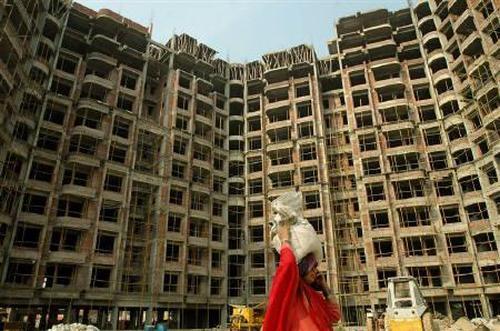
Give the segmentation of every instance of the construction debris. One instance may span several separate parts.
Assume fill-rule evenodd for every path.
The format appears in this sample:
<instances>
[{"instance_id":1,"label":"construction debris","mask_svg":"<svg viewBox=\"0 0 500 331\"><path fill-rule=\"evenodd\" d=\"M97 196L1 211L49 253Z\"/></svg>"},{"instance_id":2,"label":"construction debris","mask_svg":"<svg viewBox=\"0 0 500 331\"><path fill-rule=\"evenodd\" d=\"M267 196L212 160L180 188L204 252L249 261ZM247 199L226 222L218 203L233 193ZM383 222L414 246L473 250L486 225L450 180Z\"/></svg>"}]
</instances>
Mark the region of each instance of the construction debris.
<instances>
[{"instance_id":1,"label":"construction debris","mask_svg":"<svg viewBox=\"0 0 500 331\"><path fill-rule=\"evenodd\" d=\"M434 321L438 326L437 330L442 331L500 331L500 318L498 317L491 319L479 318L475 318L471 320L465 317L461 317L454 322L453 322L448 319L437 319Z\"/></svg>"},{"instance_id":2,"label":"construction debris","mask_svg":"<svg viewBox=\"0 0 500 331\"><path fill-rule=\"evenodd\" d=\"M74 323L70 324L59 324L52 327L49 331L98 331L100 330L96 327L91 325L87 325L79 323Z\"/></svg>"}]
</instances>

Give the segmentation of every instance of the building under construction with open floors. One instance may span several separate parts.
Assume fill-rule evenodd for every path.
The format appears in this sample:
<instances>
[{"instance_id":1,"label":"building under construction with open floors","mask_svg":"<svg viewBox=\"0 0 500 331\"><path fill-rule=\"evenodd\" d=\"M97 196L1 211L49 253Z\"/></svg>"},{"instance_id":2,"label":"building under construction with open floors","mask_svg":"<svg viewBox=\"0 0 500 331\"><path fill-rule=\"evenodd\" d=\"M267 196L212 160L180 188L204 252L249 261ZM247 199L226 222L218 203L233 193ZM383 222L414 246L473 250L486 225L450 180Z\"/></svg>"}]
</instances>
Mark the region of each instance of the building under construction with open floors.
<instances>
[{"instance_id":1,"label":"building under construction with open floors","mask_svg":"<svg viewBox=\"0 0 500 331\"><path fill-rule=\"evenodd\" d=\"M323 241L325 258L320 265L334 288L342 308L344 326L364 325L366 309L384 306L386 279L398 275L416 276L432 309L452 318L500 315L500 98L500 4L498 0L434 0L414 2L413 7L392 12L382 9L341 18L336 25L336 36L328 42L329 56L319 59L311 46L302 45L262 56L260 60L243 64L229 63L215 57L216 51L187 35L175 35L164 45L151 39L151 30L109 10L94 11L77 3L60 0L0 0L0 308L7 309L10 321L24 321L31 329L46 329L54 323L81 321L107 329L138 329L154 320L168 320L176 328L208 327L226 323L229 304L256 304L266 300L276 265L269 234L270 200L298 186L304 195L304 213Z\"/></svg>"}]
</instances>

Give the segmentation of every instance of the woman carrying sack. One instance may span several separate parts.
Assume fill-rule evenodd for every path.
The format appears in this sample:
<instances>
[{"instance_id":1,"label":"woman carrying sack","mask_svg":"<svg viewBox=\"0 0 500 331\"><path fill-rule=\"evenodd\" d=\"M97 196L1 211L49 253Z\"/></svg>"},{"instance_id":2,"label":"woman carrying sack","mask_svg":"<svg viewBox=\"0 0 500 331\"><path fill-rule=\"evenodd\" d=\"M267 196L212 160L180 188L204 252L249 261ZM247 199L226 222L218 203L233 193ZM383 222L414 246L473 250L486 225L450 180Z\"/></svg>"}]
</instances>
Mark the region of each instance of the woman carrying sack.
<instances>
[{"instance_id":1,"label":"woman carrying sack","mask_svg":"<svg viewBox=\"0 0 500 331\"><path fill-rule=\"evenodd\" d=\"M277 234L281 242L280 255L280 261L273 282L263 327L263 331L332 331L332 325L341 319L339 306L336 302L322 275L320 275L317 268L318 264L314 254L310 253L303 258L298 265L290 241L290 225L286 222L281 222L277 229Z\"/></svg>"}]
</instances>

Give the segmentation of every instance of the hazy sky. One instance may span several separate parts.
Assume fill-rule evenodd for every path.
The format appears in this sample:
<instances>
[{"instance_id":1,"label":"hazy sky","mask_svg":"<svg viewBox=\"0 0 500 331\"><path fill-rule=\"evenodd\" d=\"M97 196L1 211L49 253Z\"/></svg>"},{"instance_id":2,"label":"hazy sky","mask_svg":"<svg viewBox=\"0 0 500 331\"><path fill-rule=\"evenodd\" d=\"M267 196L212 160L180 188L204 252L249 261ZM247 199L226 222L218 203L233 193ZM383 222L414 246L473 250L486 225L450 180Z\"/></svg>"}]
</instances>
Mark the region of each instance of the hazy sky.
<instances>
[{"instance_id":1,"label":"hazy sky","mask_svg":"<svg viewBox=\"0 0 500 331\"><path fill-rule=\"evenodd\" d=\"M103 8L108 8L147 27L153 22L153 39L164 44L174 34L186 33L216 50L220 58L234 62L245 62L259 59L263 54L302 44L313 44L319 57L327 55L327 41L334 37L334 25L338 18L356 13L385 7L390 10L397 10L407 6L406 0L296 0L184 0L81 0L80 3L95 10Z\"/></svg>"}]
</instances>

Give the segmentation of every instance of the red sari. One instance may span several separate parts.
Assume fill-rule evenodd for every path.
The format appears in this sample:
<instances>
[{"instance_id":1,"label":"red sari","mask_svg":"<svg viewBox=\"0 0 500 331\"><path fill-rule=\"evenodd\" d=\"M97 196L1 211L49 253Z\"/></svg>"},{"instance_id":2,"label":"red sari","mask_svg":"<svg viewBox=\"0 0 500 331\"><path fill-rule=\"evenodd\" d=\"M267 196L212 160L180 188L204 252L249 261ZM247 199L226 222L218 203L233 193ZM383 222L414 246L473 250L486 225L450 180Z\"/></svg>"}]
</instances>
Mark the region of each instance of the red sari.
<instances>
[{"instance_id":1,"label":"red sari","mask_svg":"<svg viewBox=\"0 0 500 331\"><path fill-rule=\"evenodd\" d=\"M333 304L328 301L318 292L308 285L299 277L298 268L294 254L290 246L285 242L281 249L280 260L273 282L263 327L263 331L332 331L332 324L340 320L340 310L338 304Z\"/></svg>"}]
</instances>

